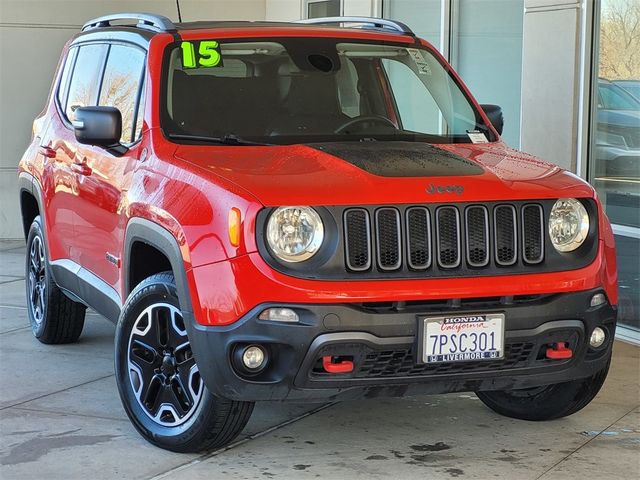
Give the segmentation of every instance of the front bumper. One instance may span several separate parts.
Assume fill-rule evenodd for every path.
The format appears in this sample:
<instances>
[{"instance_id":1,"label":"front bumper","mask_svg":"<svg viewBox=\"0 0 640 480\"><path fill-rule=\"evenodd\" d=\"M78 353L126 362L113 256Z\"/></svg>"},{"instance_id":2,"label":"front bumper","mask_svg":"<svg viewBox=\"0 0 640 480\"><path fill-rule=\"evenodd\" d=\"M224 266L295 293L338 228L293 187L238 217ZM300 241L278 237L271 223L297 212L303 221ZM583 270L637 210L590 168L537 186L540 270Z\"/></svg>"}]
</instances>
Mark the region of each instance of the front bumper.
<instances>
[{"instance_id":1,"label":"front bumper","mask_svg":"<svg viewBox=\"0 0 640 480\"><path fill-rule=\"evenodd\" d=\"M282 400L326 401L385 395L396 396L417 393L437 394L458 391L496 390L533 387L588 377L605 367L611 353L616 320L616 308L607 303L590 308L590 298L602 289L560 294L472 299L443 302L431 301L396 305L383 303L346 304L261 304L230 326L203 326L191 321L187 322L191 344L202 376L209 390L217 396L243 401ZM419 317L453 312L457 314L505 313L505 359L494 361L448 363L429 366L415 362L419 338ZM233 368L231 360L236 345L260 344L267 347L270 360L266 369L255 377L244 377ZM258 316L265 309L273 306L293 308L298 314L301 322L293 324L259 320ZM355 368L352 373L330 374L321 369L322 356L347 356L354 359ZM543 355L547 347L556 342L567 342L573 351L572 359L550 360ZM588 341L592 331L598 325L607 331L607 342L597 350L590 349Z\"/></svg>"}]
</instances>

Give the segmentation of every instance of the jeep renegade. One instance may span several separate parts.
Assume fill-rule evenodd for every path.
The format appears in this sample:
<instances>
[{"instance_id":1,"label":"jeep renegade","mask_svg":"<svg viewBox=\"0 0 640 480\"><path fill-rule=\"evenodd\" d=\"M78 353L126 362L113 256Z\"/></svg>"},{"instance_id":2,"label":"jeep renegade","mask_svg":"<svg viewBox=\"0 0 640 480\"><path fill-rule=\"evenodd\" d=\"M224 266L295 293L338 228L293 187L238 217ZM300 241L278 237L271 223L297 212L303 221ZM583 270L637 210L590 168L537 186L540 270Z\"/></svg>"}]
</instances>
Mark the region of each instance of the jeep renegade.
<instances>
[{"instance_id":1,"label":"jeep renegade","mask_svg":"<svg viewBox=\"0 0 640 480\"><path fill-rule=\"evenodd\" d=\"M35 338L50 345L79 339L87 306L116 323L115 372L122 403L135 428L151 443L173 451L190 452L224 446L233 440L248 422L255 400L321 402L377 396L472 391L494 411L518 419L547 420L570 415L587 405L597 394L607 375L615 330L617 297L614 242L611 228L592 186L561 168L512 149L501 141L502 115L497 105L478 105L451 66L428 42L416 37L406 25L391 20L338 17L291 23L213 22L173 23L167 18L147 14L120 14L93 19L65 46L45 111L33 123L33 139L19 165L20 202L27 246L26 285L29 318Z\"/></svg>"}]
</instances>

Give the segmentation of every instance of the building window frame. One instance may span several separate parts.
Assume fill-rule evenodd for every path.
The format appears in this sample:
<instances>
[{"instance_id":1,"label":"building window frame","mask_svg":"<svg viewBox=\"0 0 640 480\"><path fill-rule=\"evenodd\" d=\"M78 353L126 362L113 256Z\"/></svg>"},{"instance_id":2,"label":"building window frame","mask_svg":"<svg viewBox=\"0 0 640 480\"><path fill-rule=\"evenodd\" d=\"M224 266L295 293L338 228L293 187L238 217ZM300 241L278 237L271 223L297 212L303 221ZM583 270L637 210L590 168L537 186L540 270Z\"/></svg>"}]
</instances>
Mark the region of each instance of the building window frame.
<instances>
[{"instance_id":1,"label":"building window frame","mask_svg":"<svg viewBox=\"0 0 640 480\"><path fill-rule=\"evenodd\" d=\"M331 0L302 0L302 15L304 19L309 19L309 6L313 4L326 3ZM338 0L339 6L339 14L340 16L344 14L344 4L345 0ZM377 0L380 1L382 0Z\"/></svg>"},{"instance_id":2,"label":"building window frame","mask_svg":"<svg viewBox=\"0 0 640 480\"><path fill-rule=\"evenodd\" d=\"M578 152L576 172L582 178L590 182L594 179L593 169L596 159L594 150L597 127L597 102L592 101L598 93L600 39L602 0L595 0L591 2L584 2L582 12L582 34L580 66L581 70L581 83L579 87L580 100L579 105L579 121ZM640 344L640 330L618 322L616 330L616 338L634 344ZM636 239L640 239L640 228L636 227L612 223L612 228L614 235Z\"/></svg>"}]
</instances>

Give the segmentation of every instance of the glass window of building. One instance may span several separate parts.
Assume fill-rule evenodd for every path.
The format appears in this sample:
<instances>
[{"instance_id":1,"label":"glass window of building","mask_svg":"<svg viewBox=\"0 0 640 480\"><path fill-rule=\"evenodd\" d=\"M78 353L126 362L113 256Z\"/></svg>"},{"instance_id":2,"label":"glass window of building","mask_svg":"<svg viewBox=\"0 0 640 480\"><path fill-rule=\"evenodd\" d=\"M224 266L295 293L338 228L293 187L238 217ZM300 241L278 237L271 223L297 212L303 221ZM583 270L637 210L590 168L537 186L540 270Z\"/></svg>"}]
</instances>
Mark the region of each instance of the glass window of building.
<instances>
[{"instance_id":1,"label":"glass window of building","mask_svg":"<svg viewBox=\"0 0 640 480\"><path fill-rule=\"evenodd\" d=\"M599 30L595 32L595 44L596 62L593 79L589 171L590 180L597 190L614 230L616 242L619 280L619 323L640 335L640 261L638 255L640 251L640 98L639 94L640 86L640 37L634 33L640 24L640 3L623 0L604 0L600 3Z\"/></svg>"},{"instance_id":2,"label":"glass window of building","mask_svg":"<svg viewBox=\"0 0 640 480\"><path fill-rule=\"evenodd\" d=\"M307 0L305 7L307 18L318 18L327 17L340 16L341 12L341 0Z\"/></svg>"}]
</instances>

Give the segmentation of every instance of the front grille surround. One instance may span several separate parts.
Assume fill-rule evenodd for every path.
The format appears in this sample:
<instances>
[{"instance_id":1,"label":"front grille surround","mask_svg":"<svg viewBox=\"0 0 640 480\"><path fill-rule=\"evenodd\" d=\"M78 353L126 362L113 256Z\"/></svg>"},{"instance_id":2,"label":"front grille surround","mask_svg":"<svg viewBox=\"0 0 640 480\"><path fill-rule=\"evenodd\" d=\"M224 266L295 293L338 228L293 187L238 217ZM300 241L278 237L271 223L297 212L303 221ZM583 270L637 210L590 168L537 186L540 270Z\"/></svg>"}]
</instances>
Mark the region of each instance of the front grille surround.
<instances>
[{"instance_id":1,"label":"front grille surround","mask_svg":"<svg viewBox=\"0 0 640 480\"><path fill-rule=\"evenodd\" d=\"M478 268L486 266L489 262L490 257L489 216L487 208L482 205L474 205L465 208L465 224L466 246L466 253L467 263L472 267Z\"/></svg>"},{"instance_id":2,"label":"front grille surround","mask_svg":"<svg viewBox=\"0 0 640 480\"><path fill-rule=\"evenodd\" d=\"M495 237L494 248L495 246L495 262L501 266L509 266L515 264L518 258L517 223L516 210L513 205L508 205L502 204L495 207L493 216Z\"/></svg>"},{"instance_id":3,"label":"front grille surround","mask_svg":"<svg viewBox=\"0 0 640 480\"><path fill-rule=\"evenodd\" d=\"M322 250L310 260L293 264L286 264L274 257L266 243L266 224L274 207L266 208L259 212L256 225L258 249L262 258L275 270L293 277L315 280L381 280L449 278L497 276L567 271L585 267L595 260L598 243L598 208L594 199L580 199L590 216L590 232L584 244L572 254L561 254L554 249L548 236L547 223L555 199L413 204L394 204L314 207L322 217L326 232ZM507 258L496 259L495 209L505 205L502 216L515 217L508 225L507 246L515 249L515 261L511 262L513 252L506 248ZM445 232L442 228L438 231L438 212L448 212L456 221L450 222L460 241L452 243L455 262L441 256L445 249L437 245ZM389 243L384 244L388 255L379 256L380 240L376 232L382 218L393 221L386 223ZM488 230L473 234L470 225L480 225L479 219L488 221ZM355 234L347 225L353 222L360 227ZM526 239L531 232L535 232L533 241ZM530 217L528 222L523 221L525 214ZM393 244L394 239L399 239L399 246ZM488 256L484 251L488 240Z\"/></svg>"},{"instance_id":4,"label":"front grille surround","mask_svg":"<svg viewBox=\"0 0 640 480\"><path fill-rule=\"evenodd\" d=\"M431 266L432 258L431 247L432 241L431 216L429 210L424 207L411 207L407 209L405 223L406 227L407 249L407 262L410 269L415 271L426 270Z\"/></svg>"},{"instance_id":5,"label":"front grille surround","mask_svg":"<svg viewBox=\"0 0 640 480\"><path fill-rule=\"evenodd\" d=\"M544 212L542 206L538 204L528 204L523 206L521 215L522 221L522 231L521 235L522 243L522 254L524 261L528 264L537 264L542 262L544 258L544 243L545 233Z\"/></svg>"},{"instance_id":6,"label":"front grille surround","mask_svg":"<svg viewBox=\"0 0 640 480\"><path fill-rule=\"evenodd\" d=\"M436 209L436 235L437 239L436 246L438 263L441 268L450 269L458 267L461 262L461 235L460 214L457 208L453 206L443 206Z\"/></svg>"},{"instance_id":7,"label":"front grille surround","mask_svg":"<svg viewBox=\"0 0 640 480\"><path fill-rule=\"evenodd\" d=\"M369 270L371 266L371 242L369 212L361 208L353 208L344 212L344 241L346 246L347 254L345 258L347 268L352 271L356 272Z\"/></svg>"},{"instance_id":8,"label":"front grille surround","mask_svg":"<svg viewBox=\"0 0 640 480\"><path fill-rule=\"evenodd\" d=\"M399 211L391 207L385 207L376 210L375 214L377 257L377 263L379 270L388 271L396 270L401 267L402 259L402 255L401 224Z\"/></svg>"}]
</instances>

